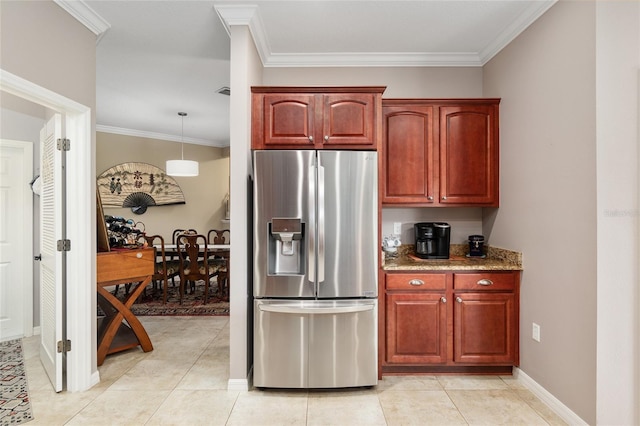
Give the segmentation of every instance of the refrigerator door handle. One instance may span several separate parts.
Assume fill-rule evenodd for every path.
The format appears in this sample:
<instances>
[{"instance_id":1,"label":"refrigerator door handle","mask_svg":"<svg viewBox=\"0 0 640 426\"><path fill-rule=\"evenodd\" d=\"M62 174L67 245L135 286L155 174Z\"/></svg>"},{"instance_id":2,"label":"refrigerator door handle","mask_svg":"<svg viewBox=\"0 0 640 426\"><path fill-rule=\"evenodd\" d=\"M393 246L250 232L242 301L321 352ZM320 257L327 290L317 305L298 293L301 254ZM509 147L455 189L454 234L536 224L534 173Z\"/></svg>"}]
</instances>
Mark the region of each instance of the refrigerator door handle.
<instances>
[{"instance_id":1,"label":"refrigerator door handle","mask_svg":"<svg viewBox=\"0 0 640 426\"><path fill-rule=\"evenodd\" d=\"M370 311L374 309L374 305L358 305L326 308L316 307L304 307L281 305L258 305L259 310L263 312L280 313L303 314L338 314Z\"/></svg>"},{"instance_id":2,"label":"refrigerator door handle","mask_svg":"<svg viewBox=\"0 0 640 426\"><path fill-rule=\"evenodd\" d=\"M317 272L317 279L318 283L324 282L325 278L324 274L325 268L325 192L325 169L319 162L319 157L318 159L318 227L318 239Z\"/></svg>"},{"instance_id":3,"label":"refrigerator door handle","mask_svg":"<svg viewBox=\"0 0 640 426\"><path fill-rule=\"evenodd\" d=\"M309 180L308 213L309 217L308 236L308 252L309 254L307 262L307 275L309 281L315 283L316 268L315 253L315 249L316 229L315 225L316 219L316 208L315 201L316 197L315 195L316 181L315 177L316 171L316 166L310 166L308 172Z\"/></svg>"}]
</instances>

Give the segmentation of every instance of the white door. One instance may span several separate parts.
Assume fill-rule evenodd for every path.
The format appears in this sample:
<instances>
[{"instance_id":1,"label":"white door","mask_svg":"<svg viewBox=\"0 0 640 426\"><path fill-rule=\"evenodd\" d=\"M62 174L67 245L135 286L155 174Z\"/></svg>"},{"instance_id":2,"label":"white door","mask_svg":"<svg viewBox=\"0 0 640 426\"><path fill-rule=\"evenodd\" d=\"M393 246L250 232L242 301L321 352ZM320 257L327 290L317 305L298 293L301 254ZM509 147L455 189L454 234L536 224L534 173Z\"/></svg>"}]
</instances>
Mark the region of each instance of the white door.
<instances>
[{"instance_id":1,"label":"white door","mask_svg":"<svg viewBox=\"0 0 640 426\"><path fill-rule=\"evenodd\" d=\"M0 140L0 342L31 335L32 331L33 302L32 297L33 280L32 217L33 200L31 191L33 146L31 142L20 141Z\"/></svg>"},{"instance_id":2,"label":"white door","mask_svg":"<svg viewBox=\"0 0 640 426\"><path fill-rule=\"evenodd\" d=\"M57 350L57 343L63 340L63 303L63 259L62 252L57 250L57 242L63 238L62 226L63 220L63 176L61 151L57 149L57 140L61 138L61 118L60 114L55 114L47 123L40 133L40 153L41 183L40 214L41 232L40 251L42 258L40 264L40 323L41 331L40 358L56 392L63 390L63 353Z\"/></svg>"}]
</instances>

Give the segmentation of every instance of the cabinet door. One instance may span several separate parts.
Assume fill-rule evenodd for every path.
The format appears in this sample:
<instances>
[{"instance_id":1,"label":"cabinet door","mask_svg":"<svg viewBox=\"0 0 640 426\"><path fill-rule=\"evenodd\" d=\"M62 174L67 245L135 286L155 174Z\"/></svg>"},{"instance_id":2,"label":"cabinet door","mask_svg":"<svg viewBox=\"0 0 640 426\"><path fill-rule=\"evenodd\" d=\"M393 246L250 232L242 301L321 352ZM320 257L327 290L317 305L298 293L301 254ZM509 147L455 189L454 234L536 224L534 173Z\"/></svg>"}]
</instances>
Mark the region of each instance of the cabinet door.
<instances>
[{"instance_id":1,"label":"cabinet door","mask_svg":"<svg viewBox=\"0 0 640 426\"><path fill-rule=\"evenodd\" d=\"M454 361L462 363L476 363L511 364L516 362L516 352L517 322L515 316L515 293L460 293L455 295L454 310Z\"/></svg>"},{"instance_id":2,"label":"cabinet door","mask_svg":"<svg viewBox=\"0 0 640 426\"><path fill-rule=\"evenodd\" d=\"M405 364L446 363L446 300L443 293L434 293L420 292L418 293L387 293L386 298L386 363Z\"/></svg>"},{"instance_id":3,"label":"cabinet door","mask_svg":"<svg viewBox=\"0 0 640 426\"><path fill-rule=\"evenodd\" d=\"M315 98L313 94L264 94L262 101L262 121L263 143L265 148L276 146L299 146L305 148L313 148L316 117Z\"/></svg>"},{"instance_id":4,"label":"cabinet door","mask_svg":"<svg viewBox=\"0 0 640 426\"><path fill-rule=\"evenodd\" d=\"M406 106L383 106L383 195L382 202L398 204L411 203L434 203L433 167L434 163L433 152L433 106L408 105Z\"/></svg>"},{"instance_id":5,"label":"cabinet door","mask_svg":"<svg viewBox=\"0 0 640 426\"><path fill-rule=\"evenodd\" d=\"M338 93L334 94L324 94L323 101L322 135L317 135L322 138L324 146L339 145L358 145L371 148L376 148L376 99L378 95L367 93Z\"/></svg>"},{"instance_id":6,"label":"cabinet door","mask_svg":"<svg viewBox=\"0 0 640 426\"><path fill-rule=\"evenodd\" d=\"M498 206L498 116L498 104L473 104L471 105L443 106L439 108L440 120L440 132L439 147L440 151L439 202L443 204L459 204L493 206Z\"/></svg>"}]
</instances>

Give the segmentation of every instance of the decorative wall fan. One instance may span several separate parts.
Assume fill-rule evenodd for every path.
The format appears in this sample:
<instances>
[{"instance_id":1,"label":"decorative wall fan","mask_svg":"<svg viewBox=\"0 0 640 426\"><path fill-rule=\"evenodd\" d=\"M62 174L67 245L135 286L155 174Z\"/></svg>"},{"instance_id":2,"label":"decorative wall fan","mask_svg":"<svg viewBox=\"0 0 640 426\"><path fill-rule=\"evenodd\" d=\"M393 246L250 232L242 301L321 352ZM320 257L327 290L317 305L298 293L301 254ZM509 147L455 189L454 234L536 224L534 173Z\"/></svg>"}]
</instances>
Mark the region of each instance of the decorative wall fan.
<instances>
[{"instance_id":1,"label":"decorative wall fan","mask_svg":"<svg viewBox=\"0 0 640 426\"><path fill-rule=\"evenodd\" d=\"M148 206L154 206L180 204L185 204L184 196L181 189L173 178L169 176L161 169L155 166L146 163L130 162L116 165L103 172L97 179L97 189L101 197L103 207L130 207L133 213L142 214L146 211Z\"/></svg>"}]
</instances>

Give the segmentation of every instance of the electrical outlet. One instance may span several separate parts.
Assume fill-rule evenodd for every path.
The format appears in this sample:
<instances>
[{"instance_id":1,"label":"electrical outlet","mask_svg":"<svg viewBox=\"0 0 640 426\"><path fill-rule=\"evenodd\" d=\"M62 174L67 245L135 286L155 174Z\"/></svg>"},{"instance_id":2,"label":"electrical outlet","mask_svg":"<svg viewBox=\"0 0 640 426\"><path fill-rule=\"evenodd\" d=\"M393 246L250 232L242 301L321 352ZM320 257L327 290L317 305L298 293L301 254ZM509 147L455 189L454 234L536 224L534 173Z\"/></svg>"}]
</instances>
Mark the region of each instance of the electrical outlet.
<instances>
[{"instance_id":1,"label":"electrical outlet","mask_svg":"<svg viewBox=\"0 0 640 426\"><path fill-rule=\"evenodd\" d=\"M540 342L540 327L538 324L534 323L532 323L532 337L534 341Z\"/></svg>"},{"instance_id":2,"label":"electrical outlet","mask_svg":"<svg viewBox=\"0 0 640 426\"><path fill-rule=\"evenodd\" d=\"M402 229L401 230L402 223L400 222L394 222L393 225L393 233L396 235L401 235Z\"/></svg>"}]
</instances>

